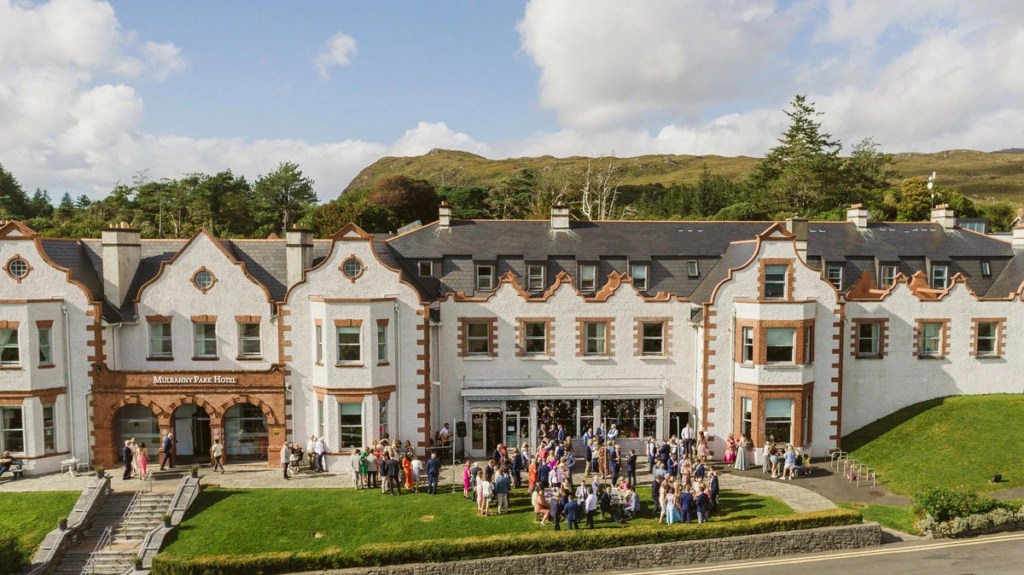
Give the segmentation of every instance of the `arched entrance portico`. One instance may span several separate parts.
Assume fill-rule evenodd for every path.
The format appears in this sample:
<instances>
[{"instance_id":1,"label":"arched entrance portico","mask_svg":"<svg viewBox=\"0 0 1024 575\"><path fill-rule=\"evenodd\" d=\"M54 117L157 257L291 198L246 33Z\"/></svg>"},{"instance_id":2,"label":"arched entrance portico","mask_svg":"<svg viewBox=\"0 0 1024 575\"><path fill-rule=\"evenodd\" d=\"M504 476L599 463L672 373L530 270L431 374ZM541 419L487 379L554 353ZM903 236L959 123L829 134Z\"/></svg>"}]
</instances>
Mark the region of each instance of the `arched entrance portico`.
<instances>
[{"instance_id":1,"label":"arched entrance portico","mask_svg":"<svg viewBox=\"0 0 1024 575\"><path fill-rule=\"evenodd\" d=\"M121 448L125 441L133 438L140 444L144 443L151 458L155 457L159 450L161 437L158 418L149 407L141 404L128 404L118 409L115 418L114 456L117 461L121 461Z\"/></svg>"},{"instance_id":2,"label":"arched entrance portico","mask_svg":"<svg viewBox=\"0 0 1024 575\"><path fill-rule=\"evenodd\" d=\"M244 461L267 460L268 456L269 437L266 416L258 406L244 402L233 405L226 411L223 420L224 439L226 448L226 453L230 461Z\"/></svg>"},{"instance_id":3,"label":"arched entrance portico","mask_svg":"<svg viewBox=\"0 0 1024 575\"><path fill-rule=\"evenodd\" d=\"M213 436L210 415L202 406L190 402L177 407L172 414L171 425L175 435L176 445L176 454L182 462L204 461L208 459Z\"/></svg>"}]
</instances>

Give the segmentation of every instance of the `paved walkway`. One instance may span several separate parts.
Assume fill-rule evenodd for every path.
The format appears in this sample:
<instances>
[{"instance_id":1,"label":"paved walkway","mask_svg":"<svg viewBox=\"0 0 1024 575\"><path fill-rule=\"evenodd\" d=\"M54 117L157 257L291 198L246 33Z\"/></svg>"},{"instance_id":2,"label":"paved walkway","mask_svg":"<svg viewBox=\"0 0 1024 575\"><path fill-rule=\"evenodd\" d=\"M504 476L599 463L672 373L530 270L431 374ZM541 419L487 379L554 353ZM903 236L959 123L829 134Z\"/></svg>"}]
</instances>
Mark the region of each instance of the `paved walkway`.
<instances>
[{"instance_id":1,"label":"paved walkway","mask_svg":"<svg viewBox=\"0 0 1024 575\"><path fill-rule=\"evenodd\" d=\"M774 497L789 505L795 512L806 512L835 509L836 505L821 495L800 485L800 480L789 481L765 479L737 473L723 473L719 475L721 488L746 492L758 495Z\"/></svg>"}]
</instances>

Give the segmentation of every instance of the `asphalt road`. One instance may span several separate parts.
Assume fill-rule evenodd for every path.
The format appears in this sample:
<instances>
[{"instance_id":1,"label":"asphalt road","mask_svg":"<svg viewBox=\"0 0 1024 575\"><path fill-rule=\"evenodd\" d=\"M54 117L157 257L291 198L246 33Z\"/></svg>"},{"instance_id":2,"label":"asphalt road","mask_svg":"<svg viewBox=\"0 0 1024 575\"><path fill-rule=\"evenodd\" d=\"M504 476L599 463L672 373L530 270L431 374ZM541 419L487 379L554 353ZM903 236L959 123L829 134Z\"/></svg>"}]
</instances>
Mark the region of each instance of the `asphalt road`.
<instances>
[{"instance_id":1,"label":"asphalt road","mask_svg":"<svg viewBox=\"0 0 1024 575\"><path fill-rule=\"evenodd\" d=\"M797 575L827 575L831 574L852 575L917 575L1024 574L1024 533L1017 532L960 540L929 540L889 544L869 549L734 562L627 572L633 574L656 575L712 574L717 573L732 575L767 575L774 574Z\"/></svg>"}]
</instances>

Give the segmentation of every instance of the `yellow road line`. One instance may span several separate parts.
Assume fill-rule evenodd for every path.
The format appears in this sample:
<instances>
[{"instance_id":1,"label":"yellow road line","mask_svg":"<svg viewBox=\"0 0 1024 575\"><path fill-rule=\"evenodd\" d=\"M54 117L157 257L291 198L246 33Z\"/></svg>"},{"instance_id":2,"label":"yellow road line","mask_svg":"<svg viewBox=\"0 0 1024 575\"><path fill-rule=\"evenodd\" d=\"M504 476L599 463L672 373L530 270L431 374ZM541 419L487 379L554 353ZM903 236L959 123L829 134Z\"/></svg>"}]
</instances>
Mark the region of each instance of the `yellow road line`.
<instances>
[{"instance_id":1,"label":"yellow road line","mask_svg":"<svg viewBox=\"0 0 1024 575\"><path fill-rule=\"evenodd\" d=\"M644 575L681 575L691 573L702 573L726 571L749 568L789 565L836 560L849 558L866 557L927 551L932 549L951 548L1012 541L1024 539L1024 532L966 540L950 540L918 545L911 545L896 547L883 547L803 557L757 560L739 563L705 564L698 566L660 570L642 571L636 573Z\"/></svg>"}]
</instances>

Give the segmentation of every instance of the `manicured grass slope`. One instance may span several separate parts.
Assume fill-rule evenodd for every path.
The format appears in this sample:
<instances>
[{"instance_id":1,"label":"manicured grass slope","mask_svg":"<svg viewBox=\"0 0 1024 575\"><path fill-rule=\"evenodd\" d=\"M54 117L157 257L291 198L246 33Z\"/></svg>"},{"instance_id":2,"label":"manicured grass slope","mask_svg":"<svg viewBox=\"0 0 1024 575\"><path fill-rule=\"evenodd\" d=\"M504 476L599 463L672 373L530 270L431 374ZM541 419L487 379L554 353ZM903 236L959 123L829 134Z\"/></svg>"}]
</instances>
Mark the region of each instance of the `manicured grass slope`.
<instances>
[{"instance_id":1,"label":"manicured grass slope","mask_svg":"<svg viewBox=\"0 0 1024 575\"><path fill-rule=\"evenodd\" d=\"M378 490L266 489L228 489L210 488L204 490L164 551L168 555L181 557L297 551L353 550L366 543L411 541L427 539L472 537L486 535L552 530L552 525L541 526L535 522L526 493L513 494L510 515L504 516L478 517L475 503L463 499L461 494L382 496ZM731 521L756 517L792 514L792 509L775 499L725 491L720 495L724 514L715 521ZM622 529L616 523L597 518L597 528ZM633 525L652 524L656 520L649 517L629 523ZM649 514L651 501L644 502Z\"/></svg>"},{"instance_id":2,"label":"manicured grass slope","mask_svg":"<svg viewBox=\"0 0 1024 575\"><path fill-rule=\"evenodd\" d=\"M966 486L981 493L1024 486L1024 472L1018 458L1024 451L1024 428L1020 423L1024 408L1024 395L984 395L951 397L924 402L905 408L850 434L843 439L843 445L855 460L864 462L876 469L886 487L895 493L912 495L929 486ZM1000 484L989 483L989 479L996 473L1004 475Z\"/></svg>"},{"instance_id":3,"label":"manicured grass slope","mask_svg":"<svg viewBox=\"0 0 1024 575\"><path fill-rule=\"evenodd\" d=\"M0 532L17 534L18 539L27 557L30 558L47 533L57 527L59 519L68 515L80 495L76 492L19 492L17 493L0 493Z\"/></svg>"}]
</instances>

